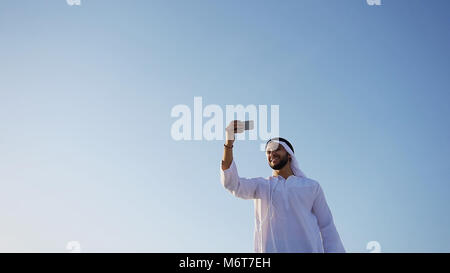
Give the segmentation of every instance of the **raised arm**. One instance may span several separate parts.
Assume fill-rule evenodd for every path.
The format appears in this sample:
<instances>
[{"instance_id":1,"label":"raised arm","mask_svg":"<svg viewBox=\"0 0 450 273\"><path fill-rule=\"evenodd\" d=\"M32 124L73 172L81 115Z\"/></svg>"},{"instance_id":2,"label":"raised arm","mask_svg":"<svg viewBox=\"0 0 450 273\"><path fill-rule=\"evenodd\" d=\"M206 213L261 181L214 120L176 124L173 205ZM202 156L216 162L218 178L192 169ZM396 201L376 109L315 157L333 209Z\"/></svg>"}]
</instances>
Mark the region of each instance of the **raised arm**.
<instances>
[{"instance_id":1,"label":"raised arm","mask_svg":"<svg viewBox=\"0 0 450 273\"><path fill-rule=\"evenodd\" d=\"M233 146L235 139L235 133L242 133L244 130L244 124L237 120L233 120L235 121L231 121L229 125L227 126L225 130L226 134L223 157L222 162L222 170L226 170L226 169L230 168L231 164L233 160Z\"/></svg>"},{"instance_id":2,"label":"raised arm","mask_svg":"<svg viewBox=\"0 0 450 273\"><path fill-rule=\"evenodd\" d=\"M221 168L221 182L223 186L235 196L244 199L252 199L259 198L261 190L266 184L263 178L245 178L239 177L235 163L233 159L233 144L235 139L234 136L235 133L240 133L244 131L244 123L240 121L235 120L230 123L226 129L226 138Z\"/></svg>"},{"instance_id":3,"label":"raised arm","mask_svg":"<svg viewBox=\"0 0 450 273\"><path fill-rule=\"evenodd\" d=\"M255 178L247 178L239 177L236 166L234 160L229 168L225 170L221 170L221 182L224 187L235 196L244 199L258 199L262 197L264 192L266 191L269 184L265 179L261 177Z\"/></svg>"}]
</instances>

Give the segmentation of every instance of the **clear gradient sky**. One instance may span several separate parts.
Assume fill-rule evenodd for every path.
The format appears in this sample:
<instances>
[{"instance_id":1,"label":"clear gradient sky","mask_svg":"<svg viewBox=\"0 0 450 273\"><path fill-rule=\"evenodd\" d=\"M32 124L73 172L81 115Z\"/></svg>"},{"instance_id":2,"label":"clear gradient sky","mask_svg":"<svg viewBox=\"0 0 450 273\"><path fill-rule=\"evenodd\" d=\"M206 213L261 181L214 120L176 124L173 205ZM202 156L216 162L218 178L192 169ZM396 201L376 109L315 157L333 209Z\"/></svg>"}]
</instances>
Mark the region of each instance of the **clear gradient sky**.
<instances>
[{"instance_id":1,"label":"clear gradient sky","mask_svg":"<svg viewBox=\"0 0 450 273\"><path fill-rule=\"evenodd\" d=\"M171 109L180 103L193 107L194 96L202 96L204 105L280 105L280 135L292 141L303 172L322 185L347 252L365 252L368 241L379 241L382 252L450 252L450 170L449 166L450 144L450 68L450 0L382 0L382 6L368 6L365 0L287 0L281 1L139 0L81 0L81 6L69 6L65 0L2 0L0 8L0 252L66 252L67 241L79 241L83 252L253 252L254 202L235 198L221 186L219 172L223 141L173 141L169 130L176 119L170 116ZM235 143L235 159L241 176L268 176L272 173L259 147L262 141L243 140Z\"/></svg>"}]
</instances>

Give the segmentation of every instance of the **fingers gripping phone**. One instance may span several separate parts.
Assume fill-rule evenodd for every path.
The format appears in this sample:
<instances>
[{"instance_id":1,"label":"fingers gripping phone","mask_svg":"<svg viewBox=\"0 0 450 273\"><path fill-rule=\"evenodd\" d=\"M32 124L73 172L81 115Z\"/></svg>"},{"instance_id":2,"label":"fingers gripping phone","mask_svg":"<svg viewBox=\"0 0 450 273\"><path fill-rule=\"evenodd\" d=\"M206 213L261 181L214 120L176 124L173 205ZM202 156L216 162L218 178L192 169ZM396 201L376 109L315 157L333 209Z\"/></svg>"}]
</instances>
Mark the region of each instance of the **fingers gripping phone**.
<instances>
[{"instance_id":1,"label":"fingers gripping phone","mask_svg":"<svg viewBox=\"0 0 450 273\"><path fill-rule=\"evenodd\" d=\"M234 123L234 133L241 133L246 130L250 130L254 129L254 122L253 120L243 121L235 120Z\"/></svg>"}]
</instances>

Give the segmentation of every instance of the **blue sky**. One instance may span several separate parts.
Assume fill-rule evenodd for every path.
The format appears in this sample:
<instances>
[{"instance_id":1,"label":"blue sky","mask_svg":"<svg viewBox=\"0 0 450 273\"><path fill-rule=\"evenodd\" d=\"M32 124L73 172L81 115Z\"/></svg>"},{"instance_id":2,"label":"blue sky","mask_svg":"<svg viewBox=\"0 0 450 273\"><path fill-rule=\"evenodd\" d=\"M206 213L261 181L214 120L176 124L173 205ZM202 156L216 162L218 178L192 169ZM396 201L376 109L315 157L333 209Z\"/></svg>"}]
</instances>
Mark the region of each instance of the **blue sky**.
<instances>
[{"instance_id":1,"label":"blue sky","mask_svg":"<svg viewBox=\"0 0 450 273\"><path fill-rule=\"evenodd\" d=\"M253 252L253 202L235 198L220 185L219 172L223 141L174 141L169 132L175 119L170 116L171 109L180 103L193 107L194 96L201 96L205 105L280 105L280 135L292 141L303 171L322 185L346 249L351 252L367 252L366 243L378 240L383 252L450 252L449 187L449 65L450 57L449 2L445 0L382 0L382 6L368 6L364 0L334 1L319 0L273 1L214 1L200 0L178 1L119 1L81 0L81 6L68 6L64 0L40 1L3 1L0 11L0 205L0 252L66 252L67 241L79 241L84 252ZM235 144L235 159L241 176L269 176L271 172L259 147L261 141L242 140Z\"/></svg>"}]
</instances>

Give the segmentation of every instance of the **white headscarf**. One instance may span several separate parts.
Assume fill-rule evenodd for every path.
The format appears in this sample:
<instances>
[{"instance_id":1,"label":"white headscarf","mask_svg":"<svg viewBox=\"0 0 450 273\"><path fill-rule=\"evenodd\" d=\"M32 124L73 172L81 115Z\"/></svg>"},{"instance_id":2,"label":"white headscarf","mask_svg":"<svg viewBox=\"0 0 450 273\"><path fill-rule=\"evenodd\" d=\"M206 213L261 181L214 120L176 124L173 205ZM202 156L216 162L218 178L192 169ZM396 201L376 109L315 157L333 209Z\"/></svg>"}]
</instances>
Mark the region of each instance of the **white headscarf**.
<instances>
[{"instance_id":1,"label":"white headscarf","mask_svg":"<svg viewBox=\"0 0 450 273\"><path fill-rule=\"evenodd\" d=\"M305 177L306 178L305 174L302 172L297 161L293 151L291 149L284 141L274 140L270 140L269 143L271 142L275 142L281 144L285 149L291 156L291 159L290 166L295 176L301 177Z\"/></svg>"}]
</instances>

